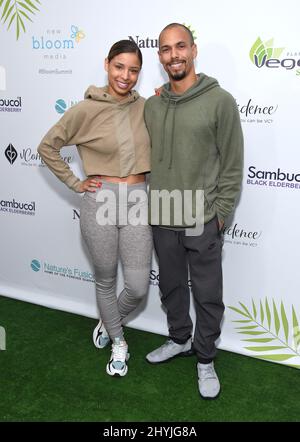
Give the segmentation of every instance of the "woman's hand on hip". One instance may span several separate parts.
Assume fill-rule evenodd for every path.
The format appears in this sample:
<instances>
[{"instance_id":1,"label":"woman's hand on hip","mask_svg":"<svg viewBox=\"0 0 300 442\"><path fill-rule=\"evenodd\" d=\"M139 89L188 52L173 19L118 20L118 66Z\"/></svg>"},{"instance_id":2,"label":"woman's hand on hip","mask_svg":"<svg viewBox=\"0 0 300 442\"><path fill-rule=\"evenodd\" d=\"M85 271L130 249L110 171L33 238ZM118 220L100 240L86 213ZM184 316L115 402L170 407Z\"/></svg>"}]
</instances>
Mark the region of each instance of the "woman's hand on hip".
<instances>
[{"instance_id":1,"label":"woman's hand on hip","mask_svg":"<svg viewBox=\"0 0 300 442\"><path fill-rule=\"evenodd\" d=\"M87 178L86 180L82 181L80 187L80 193L88 191L89 192L94 192L102 186L102 181L101 183L100 178Z\"/></svg>"}]
</instances>

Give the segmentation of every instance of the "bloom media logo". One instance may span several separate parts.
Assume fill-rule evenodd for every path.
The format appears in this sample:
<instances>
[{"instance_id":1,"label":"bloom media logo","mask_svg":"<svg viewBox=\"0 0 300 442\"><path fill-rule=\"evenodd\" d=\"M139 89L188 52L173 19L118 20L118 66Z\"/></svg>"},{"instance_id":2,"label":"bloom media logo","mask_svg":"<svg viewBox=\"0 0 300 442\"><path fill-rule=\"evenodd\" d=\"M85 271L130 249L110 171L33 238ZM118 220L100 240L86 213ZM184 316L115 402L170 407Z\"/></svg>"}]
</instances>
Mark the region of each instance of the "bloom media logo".
<instances>
[{"instance_id":1,"label":"bloom media logo","mask_svg":"<svg viewBox=\"0 0 300 442\"><path fill-rule=\"evenodd\" d=\"M294 70L297 66L300 67L300 59L295 57L291 51L288 52L286 57L282 57L282 54L285 48L284 47L278 48L274 47L274 38L263 42L259 36L253 45L250 50L249 55L251 62L258 68L264 67L270 69L278 69L283 68L287 70ZM296 69L296 75L300 75L300 69Z\"/></svg>"}]
</instances>

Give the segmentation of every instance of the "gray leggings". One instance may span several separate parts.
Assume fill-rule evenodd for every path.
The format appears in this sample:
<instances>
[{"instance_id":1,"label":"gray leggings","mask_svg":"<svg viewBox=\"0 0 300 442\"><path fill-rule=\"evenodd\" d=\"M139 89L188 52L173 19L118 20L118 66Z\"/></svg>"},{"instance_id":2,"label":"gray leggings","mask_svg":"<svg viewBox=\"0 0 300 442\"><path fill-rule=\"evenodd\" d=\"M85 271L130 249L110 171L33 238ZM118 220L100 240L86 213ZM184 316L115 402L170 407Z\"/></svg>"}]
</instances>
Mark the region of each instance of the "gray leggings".
<instances>
[{"instance_id":1,"label":"gray leggings","mask_svg":"<svg viewBox=\"0 0 300 442\"><path fill-rule=\"evenodd\" d=\"M82 198L80 212L80 222L81 232L90 253L94 265L96 284L96 298L100 316L111 339L118 337L123 338L122 320L137 307L143 297L147 294L149 283L149 277L152 253L152 232L149 225L131 225L129 221L127 226L118 215L120 206L125 214L133 207L134 203L128 203L119 198L119 184L102 181L102 187L94 193L86 192ZM116 293L116 285L118 261L119 256L121 260L124 279L124 288L118 297ZM134 190L143 190L145 196L139 204L140 208L147 206L146 183L138 183L131 185L127 185L128 196ZM105 216L110 219L111 225L99 225L99 210L105 206L107 210L101 212L106 215L110 213L109 209L116 209L117 218ZM116 202L99 202L95 200L100 198L99 191L104 197L106 190L114 192Z\"/></svg>"}]
</instances>

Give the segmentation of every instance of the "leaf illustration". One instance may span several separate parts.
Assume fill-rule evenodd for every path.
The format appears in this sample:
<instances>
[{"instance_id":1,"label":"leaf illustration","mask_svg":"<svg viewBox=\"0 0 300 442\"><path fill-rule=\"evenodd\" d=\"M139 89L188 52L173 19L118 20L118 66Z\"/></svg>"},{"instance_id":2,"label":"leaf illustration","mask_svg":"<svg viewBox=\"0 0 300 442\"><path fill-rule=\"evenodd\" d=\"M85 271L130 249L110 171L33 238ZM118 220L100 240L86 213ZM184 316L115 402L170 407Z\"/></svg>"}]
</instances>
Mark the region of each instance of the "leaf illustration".
<instances>
[{"instance_id":1,"label":"leaf illustration","mask_svg":"<svg viewBox=\"0 0 300 442\"><path fill-rule=\"evenodd\" d=\"M19 39L21 29L25 34L26 30L24 20L25 19L32 22L33 21L29 13L34 15L39 10L35 4L41 4L39 0L25 0L21 1L13 0L6 0L4 6L1 19L4 25L7 21L8 23L7 31L15 20L16 25L16 39ZM0 9L4 2L5 0L0 0Z\"/></svg>"},{"instance_id":2,"label":"leaf illustration","mask_svg":"<svg viewBox=\"0 0 300 442\"><path fill-rule=\"evenodd\" d=\"M280 329L280 322L276 306L274 300L273 301L273 307L274 315L275 327L276 333L278 336L278 333Z\"/></svg>"},{"instance_id":3,"label":"leaf illustration","mask_svg":"<svg viewBox=\"0 0 300 442\"><path fill-rule=\"evenodd\" d=\"M260 310L261 322L263 325L264 321L264 312L261 300L260 302Z\"/></svg>"},{"instance_id":4,"label":"leaf illustration","mask_svg":"<svg viewBox=\"0 0 300 442\"><path fill-rule=\"evenodd\" d=\"M293 330L293 335L294 343L296 351L300 343L300 332L299 325L296 314L293 306L292 308L292 312Z\"/></svg>"},{"instance_id":5,"label":"leaf illustration","mask_svg":"<svg viewBox=\"0 0 300 442\"><path fill-rule=\"evenodd\" d=\"M270 330L271 322L271 315L269 306L267 298L266 299L266 316L267 314L268 326Z\"/></svg>"},{"instance_id":6,"label":"leaf illustration","mask_svg":"<svg viewBox=\"0 0 300 442\"><path fill-rule=\"evenodd\" d=\"M229 306L229 308L244 316L249 318L249 316L244 313L240 310L234 307Z\"/></svg>"},{"instance_id":7,"label":"leaf illustration","mask_svg":"<svg viewBox=\"0 0 300 442\"><path fill-rule=\"evenodd\" d=\"M257 312L255 304L253 298L252 300L252 305L254 317L256 320L257 314Z\"/></svg>"},{"instance_id":8,"label":"leaf illustration","mask_svg":"<svg viewBox=\"0 0 300 442\"><path fill-rule=\"evenodd\" d=\"M243 341L249 342L262 343L267 343L275 340L275 338L259 338L255 339L244 339Z\"/></svg>"},{"instance_id":9,"label":"leaf illustration","mask_svg":"<svg viewBox=\"0 0 300 442\"><path fill-rule=\"evenodd\" d=\"M256 358L279 362L280 361L284 361L292 358L296 356L295 355L281 354L275 354L273 355L267 355L255 356Z\"/></svg>"},{"instance_id":10,"label":"leaf illustration","mask_svg":"<svg viewBox=\"0 0 300 442\"><path fill-rule=\"evenodd\" d=\"M3 13L1 19L2 20L6 13L10 4L11 0L7 0L5 5L4 8Z\"/></svg>"},{"instance_id":11,"label":"leaf illustration","mask_svg":"<svg viewBox=\"0 0 300 442\"><path fill-rule=\"evenodd\" d=\"M254 63L254 54L256 54L257 48L262 45L262 40L258 37L257 39L251 48L249 55L252 62Z\"/></svg>"},{"instance_id":12,"label":"leaf illustration","mask_svg":"<svg viewBox=\"0 0 300 442\"><path fill-rule=\"evenodd\" d=\"M270 361L281 363L295 357L300 357L300 353L297 350L300 344L300 332L299 323L293 305L292 308L292 316L294 348L289 345L289 322L283 302L281 300L280 309L277 308L274 298L272 301L272 311L267 297L264 302L259 301L259 313L256 304L253 298L251 301L253 313L253 318L246 304L239 302L242 309L231 306L231 310L249 319L243 319L231 321L239 324L236 328L238 334L246 335L242 341L249 343L244 349L250 352L257 353L254 357ZM300 368L300 365L294 364L285 364L298 368ZM278 334L283 328L284 339ZM285 350L285 353L273 353L278 350ZM267 325L264 325L265 316L267 320ZM274 330L270 329L274 323ZM246 338L247 334L250 337ZM267 345L272 342L272 345Z\"/></svg>"},{"instance_id":13,"label":"leaf illustration","mask_svg":"<svg viewBox=\"0 0 300 442\"><path fill-rule=\"evenodd\" d=\"M281 302L281 317L284 331L285 335L286 343L288 343L289 327L289 326L286 314L284 307L283 302Z\"/></svg>"},{"instance_id":14,"label":"leaf illustration","mask_svg":"<svg viewBox=\"0 0 300 442\"><path fill-rule=\"evenodd\" d=\"M284 346L263 346L261 347L256 346L252 347L245 347L245 349L246 349L257 352L264 351L268 351L282 349L287 348Z\"/></svg>"}]
</instances>

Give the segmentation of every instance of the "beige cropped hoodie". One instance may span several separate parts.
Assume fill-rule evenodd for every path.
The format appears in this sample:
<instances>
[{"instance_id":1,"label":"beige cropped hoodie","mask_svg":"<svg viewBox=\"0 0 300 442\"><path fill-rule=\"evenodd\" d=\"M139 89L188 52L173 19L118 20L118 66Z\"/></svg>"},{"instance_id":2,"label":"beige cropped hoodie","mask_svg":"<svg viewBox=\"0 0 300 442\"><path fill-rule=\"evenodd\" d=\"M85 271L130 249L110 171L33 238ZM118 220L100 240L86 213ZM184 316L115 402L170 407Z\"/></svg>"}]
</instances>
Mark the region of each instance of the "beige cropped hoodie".
<instances>
[{"instance_id":1,"label":"beige cropped hoodie","mask_svg":"<svg viewBox=\"0 0 300 442\"><path fill-rule=\"evenodd\" d=\"M150 172L150 139L145 125L143 116L145 100L135 91L131 91L130 95L119 101L109 94L107 86L103 87L90 86L85 93L85 99L69 109L63 116L48 132L42 140L38 148L38 152L51 171L64 183L75 192L80 192L79 188L81 181L73 172L60 155L60 150L63 146L76 145L83 164L83 168L86 176L101 175L124 177L129 175Z\"/></svg>"}]
</instances>

